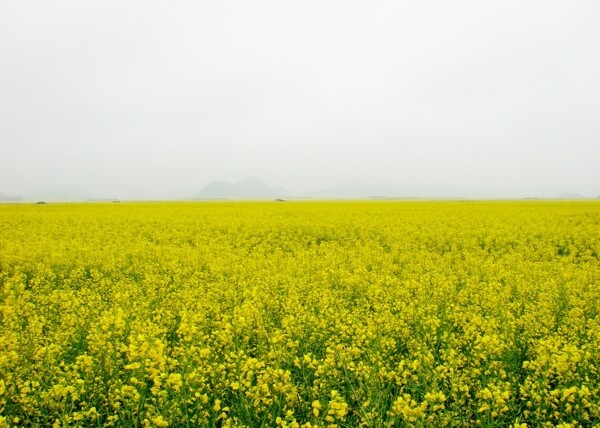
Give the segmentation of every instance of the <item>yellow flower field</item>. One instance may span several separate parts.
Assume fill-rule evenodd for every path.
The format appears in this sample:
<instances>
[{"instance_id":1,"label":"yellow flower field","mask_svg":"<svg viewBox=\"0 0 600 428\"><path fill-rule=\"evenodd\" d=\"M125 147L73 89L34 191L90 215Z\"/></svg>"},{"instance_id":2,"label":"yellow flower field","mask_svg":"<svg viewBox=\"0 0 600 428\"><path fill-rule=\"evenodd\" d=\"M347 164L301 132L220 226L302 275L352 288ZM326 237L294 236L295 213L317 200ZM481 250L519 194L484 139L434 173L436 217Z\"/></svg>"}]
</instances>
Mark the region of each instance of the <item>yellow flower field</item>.
<instances>
[{"instance_id":1,"label":"yellow flower field","mask_svg":"<svg viewBox=\"0 0 600 428\"><path fill-rule=\"evenodd\" d=\"M600 202L378 202L157 203L0 205L0 426L75 426L388 427L417 426L600 427Z\"/></svg>"}]
</instances>

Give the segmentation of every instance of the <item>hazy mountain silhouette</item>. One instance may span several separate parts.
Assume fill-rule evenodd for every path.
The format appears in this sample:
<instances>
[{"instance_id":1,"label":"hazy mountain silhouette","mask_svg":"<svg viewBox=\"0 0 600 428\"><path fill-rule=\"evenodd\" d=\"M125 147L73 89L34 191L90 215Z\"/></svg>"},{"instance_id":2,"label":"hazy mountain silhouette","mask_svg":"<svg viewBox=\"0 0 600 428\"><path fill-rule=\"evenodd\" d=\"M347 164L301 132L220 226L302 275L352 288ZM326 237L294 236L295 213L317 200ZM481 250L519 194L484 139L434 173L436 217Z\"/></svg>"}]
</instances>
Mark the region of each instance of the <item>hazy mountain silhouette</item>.
<instances>
[{"instance_id":1,"label":"hazy mountain silhouette","mask_svg":"<svg viewBox=\"0 0 600 428\"><path fill-rule=\"evenodd\" d=\"M570 192L564 192L557 196L558 199L580 199L587 198L583 195L578 193Z\"/></svg>"},{"instance_id":2,"label":"hazy mountain silhouette","mask_svg":"<svg viewBox=\"0 0 600 428\"><path fill-rule=\"evenodd\" d=\"M43 186L33 190L24 196L24 199L29 200L60 201L83 201L91 199L86 190L78 186Z\"/></svg>"},{"instance_id":3,"label":"hazy mountain silhouette","mask_svg":"<svg viewBox=\"0 0 600 428\"><path fill-rule=\"evenodd\" d=\"M0 194L0 201L3 202L17 202L22 200L23 199L19 196L14 196L1 193Z\"/></svg>"},{"instance_id":4,"label":"hazy mountain silhouette","mask_svg":"<svg viewBox=\"0 0 600 428\"><path fill-rule=\"evenodd\" d=\"M271 187L263 181L257 178L252 177L233 183L222 181L214 181L208 184L199 191L194 198L203 199L265 199L289 196L290 192L280 187Z\"/></svg>"},{"instance_id":5,"label":"hazy mountain silhouette","mask_svg":"<svg viewBox=\"0 0 600 428\"><path fill-rule=\"evenodd\" d=\"M310 192L307 195L311 197L322 197L345 198L357 198L382 197L397 196L398 192L393 189L382 186L374 185L364 180L356 178L352 178L330 187Z\"/></svg>"}]
</instances>

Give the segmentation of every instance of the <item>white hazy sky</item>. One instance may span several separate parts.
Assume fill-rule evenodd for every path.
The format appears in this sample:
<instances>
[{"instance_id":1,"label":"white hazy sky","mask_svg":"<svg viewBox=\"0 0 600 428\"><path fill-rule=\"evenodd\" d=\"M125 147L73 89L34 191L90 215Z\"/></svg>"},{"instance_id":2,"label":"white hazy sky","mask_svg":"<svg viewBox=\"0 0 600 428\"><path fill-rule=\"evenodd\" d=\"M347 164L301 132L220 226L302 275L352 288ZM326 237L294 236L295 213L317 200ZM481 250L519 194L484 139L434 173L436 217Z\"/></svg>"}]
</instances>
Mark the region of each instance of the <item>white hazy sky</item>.
<instances>
[{"instance_id":1,"label":"white hazy sky","mask_svg":"<svg viewBox=\"0 0 600 428\"><path fill-rule=\"evenodd\" d=\"M445 1L284 0L152 1L14 0L0 3L0 193L24 194L39 186L78 185L96 197L146 197L161 198L189 196L214 179L233 181L252 175L299 193L329 186L349 177L447 195L510 196L553 196L568 191L590 196L600 195L600 2L571 0Z\"/></svg>"}]
</instances>

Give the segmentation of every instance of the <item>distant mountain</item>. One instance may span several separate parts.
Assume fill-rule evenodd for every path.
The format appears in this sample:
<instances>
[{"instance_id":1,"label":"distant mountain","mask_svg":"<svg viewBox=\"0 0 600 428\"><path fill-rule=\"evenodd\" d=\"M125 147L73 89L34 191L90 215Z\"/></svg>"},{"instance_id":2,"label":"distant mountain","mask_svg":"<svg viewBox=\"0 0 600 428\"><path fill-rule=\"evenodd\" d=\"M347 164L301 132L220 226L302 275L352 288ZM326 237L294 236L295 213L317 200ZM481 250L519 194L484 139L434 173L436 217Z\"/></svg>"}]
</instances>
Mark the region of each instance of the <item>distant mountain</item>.
<instances>
[{"instance_id":1,"label":"distant mountain","mask_svg":"<svg viewBox=\"0 0 600 428\"><path fill-rule=\"evenodd\" d=\"M29 200L59 201L83 201L91 199L90 195L82 188L78 186L44 186L35 189L25 195L24 199Z\"/></svg>"},{"instance_id":2,"label":"distant mountain","mask_svg":"<svg viewBox=\"0 0 600 428\"><path fill-rule=\"evenodd\" d=\"M586 198L585 196L578 193L569 192L565 192L557 196L558 199L582 199Z\"/></svg>"},{"instance_id":3,"label":"distant mountain","mask_svg":"<svg viewBox=\"0 0 600 428\"><path fill-rule=\"evenodd\" d=\"M285 197L291 195L288 191L280 187L271 187L263 181L257 178L252 177L233 183L222 181L214 181L208 184L194 196L198 199L267 199Z\"/></svg>"},{"instance_id":4,"label":"distant mountain","mask_svg":"<svg viewBox=\"0 0 600 428\"><path fill-rule=\"evenodd\" d=\"M308 196L315 197L351 198L380 198L392 196L397 196L397 192L391 189L381 186L374 185L364 180L353 178L354 179L347 180L333 186L308 193Z\"/></svg>"},{"instance_id":5,"label":"distant mountain","mask_svg":"<svg viewBox=\"0 0 600 428\"><path fill-rule=\"evenodd\" d=\"M22 198L18 196L13 196L1 193L0 194L0 202L17 202L22 200Z\"/></svg>"},{"instance_id":6,"label":"distant mountain","mask_svg":"<svg viewBox=\"0 0 600 428\"><path fill-rule=\"evenodd\" d=\"M234 191L232 184L227 182L221 181L213 181L202 188L195 196L198 198L211 198L209 199L218 198L230 198Z\"/></svg>"}]
</instances>

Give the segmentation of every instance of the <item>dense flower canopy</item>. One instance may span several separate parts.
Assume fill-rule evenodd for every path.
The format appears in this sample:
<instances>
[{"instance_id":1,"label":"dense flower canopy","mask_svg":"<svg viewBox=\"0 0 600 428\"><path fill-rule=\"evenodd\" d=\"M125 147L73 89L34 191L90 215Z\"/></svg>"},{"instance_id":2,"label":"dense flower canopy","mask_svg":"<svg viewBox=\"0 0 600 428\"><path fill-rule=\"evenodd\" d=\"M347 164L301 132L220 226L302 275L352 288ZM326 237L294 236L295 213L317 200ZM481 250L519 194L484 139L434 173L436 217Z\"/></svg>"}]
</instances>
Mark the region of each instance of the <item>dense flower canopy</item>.
<instances>
[{"instance_id":1,"label":"dense flower canopy","mask_svg":"<svg viewBox=\"0 0 600 428\"><path fill-rule=\"evenodd\" d=\"M600 417L600 204L596 202L258 202L0 205L0 425L89 426L279 426L283 427L388 426L599 426Z\"/></svg>"}]
</instances>

